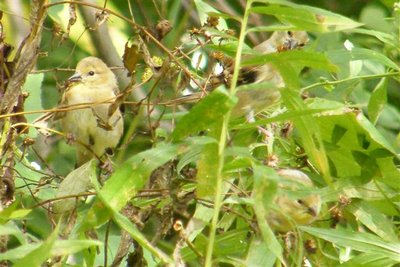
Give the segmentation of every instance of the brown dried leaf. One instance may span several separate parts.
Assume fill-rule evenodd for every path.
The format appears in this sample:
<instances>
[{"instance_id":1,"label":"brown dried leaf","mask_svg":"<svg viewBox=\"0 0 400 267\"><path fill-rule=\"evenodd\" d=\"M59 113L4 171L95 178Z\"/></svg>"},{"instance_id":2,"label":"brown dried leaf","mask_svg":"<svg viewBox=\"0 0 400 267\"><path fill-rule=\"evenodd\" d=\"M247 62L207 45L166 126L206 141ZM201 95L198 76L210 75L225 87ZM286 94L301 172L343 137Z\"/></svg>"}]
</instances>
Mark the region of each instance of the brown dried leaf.
<instances>
[{"instance_id":1,"label":"brown dried leaf","mask_svg":"<svg viewBox=\"0 0 400 267\"><path fill-rule=\"evenodd\" d=\"M170 22L167 20L161 20L163 21L159 21L155 27L156 38L160 41L172 30L172 26Z\"/></svg>"},{"instance_id":2,"label":"brown dried leaf","mask_svg":"<svg viewBox=\"0 0 400 267\"><path fill-rule=\"evenodd\" d=\"M123 56L123 60L124 66L129 72L129 73L133 73L135 71L137 62L139 61L140 56L139 52L139 48L137 44L133 42L129 42L129 41L125 44L125 48Z\"/></svg>"}]
</instances>

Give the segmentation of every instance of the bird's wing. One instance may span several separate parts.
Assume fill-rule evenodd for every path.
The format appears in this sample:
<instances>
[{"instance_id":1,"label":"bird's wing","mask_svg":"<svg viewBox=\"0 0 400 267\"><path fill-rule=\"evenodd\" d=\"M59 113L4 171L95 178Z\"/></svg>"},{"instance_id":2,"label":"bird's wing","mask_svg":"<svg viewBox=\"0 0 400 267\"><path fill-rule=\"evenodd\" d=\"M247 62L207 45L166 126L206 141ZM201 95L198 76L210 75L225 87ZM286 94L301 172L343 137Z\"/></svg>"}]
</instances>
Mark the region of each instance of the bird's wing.
<instances>
[{"instance_id":1,"label":"bird's wing","mask_svg":"<svg viewBox=\"0 0 400 267\"><path fill-rule=\"evenodd\" d=\"M66 98L66 94L69 89L69 87L66 87L59 102L57 106L57 109L65 107L68 104ZM58 112L54 112L54 115L53 120L56 121L62 118L66 115L66 112L64 111L56 111Z\"/></svg>"}]
</instances>

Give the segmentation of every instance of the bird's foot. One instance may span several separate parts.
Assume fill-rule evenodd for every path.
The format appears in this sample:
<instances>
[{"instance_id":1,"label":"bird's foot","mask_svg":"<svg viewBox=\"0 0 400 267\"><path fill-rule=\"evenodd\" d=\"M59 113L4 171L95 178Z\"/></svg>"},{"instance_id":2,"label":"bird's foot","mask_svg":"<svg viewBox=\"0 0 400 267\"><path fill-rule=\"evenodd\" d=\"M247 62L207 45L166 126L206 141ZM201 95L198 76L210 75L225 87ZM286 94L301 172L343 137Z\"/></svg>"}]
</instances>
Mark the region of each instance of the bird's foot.
<instances>
[{"instance_id":1,"label":"bird's foot","mask_svg":"<svg viewBox=\"0 0 400 267\"><path fill-rule=\"evenodd\" d=\"M112 125L111 125L107 122L106 122L100 118L97 118L97 126L107 131L109 131L113 129Z\"/></svg>"},{"instance_id":2,"label":"bird's foot","mask_svg":"<svg viewBox=\"0 0 400 267\"><path fill-rule=\"evenodd\" d=\"M104 173L106 175L111 174L113 171L113 166L112 161L108 158L107 157L104 161L100 162L99 167L101 169L102 173Z\"/></svg>"}]
</instances>

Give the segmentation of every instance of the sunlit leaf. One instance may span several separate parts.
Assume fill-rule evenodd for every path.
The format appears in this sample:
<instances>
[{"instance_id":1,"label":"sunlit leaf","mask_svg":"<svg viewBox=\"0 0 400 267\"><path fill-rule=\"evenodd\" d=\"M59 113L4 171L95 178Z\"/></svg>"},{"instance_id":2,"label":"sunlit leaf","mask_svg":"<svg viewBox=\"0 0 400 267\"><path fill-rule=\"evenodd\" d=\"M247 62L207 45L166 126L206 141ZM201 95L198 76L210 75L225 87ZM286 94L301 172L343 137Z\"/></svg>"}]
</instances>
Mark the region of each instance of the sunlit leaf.
<instances>
[{"instance_id":1,"label":"sunlit leaf","mask_svg":"<svg viewBox=\"0 0 400 267\"><path fill-rule=\"evenodd\" d=\"M269 266L273 267L276 260L276 258L274 255L268 248L265 242L262 241L255 238L251 241L246 261L246 266L265 266L265 267Z\"/></svg>"},{"instance_id":2,"label":"sunlit leaf","mask_svg":"<svg viewBox=\"0 0 400 267\"><path fill-rule=\"evenodd\" d=\"M99 193L103 202L107 203L107 206L112 207L116 210L120 210L145 184L153 171L158 167L177 156L180 148L183 153L186 149L177 145L161 145L161 146L145 151L134 156L124 162L107 181Z\"/></svg>"},{"instance_id":3,"label":"sunlit leaf","mask_svg":"<svg viewBox=\"0 0 400 267\"><path fill-rule=\"evenodd\" d=\"M76 207L77 203L77 198L75 196L87 191L90 188L93 177L96 177L96 160L94 159L76 169L69 173L65 178L60 184L56 196L57 198L64 197L66 198L64 199L53 202L53 212L57 214L61 214L72 211ZM69 199L68 196L72 196Z\"/></svg>"},{"instance_id":4,"label":"sunlit leaf","mask_svg":"<svg viewBox=\"0 0 400 267\"><path fill-rule=\"evenodd\" d=\"M362 24L354 21L348 18L332 12L322 9L304 5L299 5L288 1L276 0L271 1L267 0L263 1L257 0L257 2L265 2L271 5L266 6L259 6L252 8L253 12L271 15L274 16L283 23L290 24L304 30L318 32L331 32L338 31L360 27Z\"/></svg>"},{"instance_id":5,"label":"sunlit leaf","mask_svg":"<svg viewBox=\"0 0 400 267\"><path fill-rule=\"evenodd\" d=\"M249 66L254 65L271 63L275 65L278 65L283 62L288 63L299 68L305 67L309 67L317 69L321 69L333 72L338 72L338 67L333 64L324 54L315 52L300 50L290 50L285 52L277 53L272 53L263 55L259 55L243 61L242 64L244 66Z\"/></svg>"},{"instance_id":6,"label":"sunlit leaf","mask_svg":"<svg viewBox=\"0 0 400 267\"><path fill-rule=\"evenodd\" d=\"M172 134L173 141L179 140L192 134L196 134L200 131L209 129L211 125L215 123L221 119L221 117L225 115L229 109L233 107L236 101L232 98L229 95L224 89L218 88L209 95L204 98L191 109L190 112L183 117L181 119L176 126Z\"/></svg>"},{"instance_id":7,"label":"sunlit leaf","mask_svg":"<svg viewBox=\"0 0 400 267\"><path fill-rule=\"evenodd\" d=\"M382 239L372 234L364 232L357 232L348 230L340 229L329 229L315 228L302 226L301 229L306 232L317 237L328 241L340 246L349 247L355 250L370 253L379 254L393 260L400 262L400 242L389 242Z\"/></svg>"},{"instance_id":8,"label":"sunlit leaf","mask_svg":"<svg viewBox=\"0 0 400 267\"><path fill-rule=\"evenodd\" d=\"M220 12L208 4L204 1L200 0L195 0L194 2L198 12L200 19L201 25L202 25L206 24L207 20L208 17L210 13L214 15L220 14L222 12ZM219 22L218 28L221 29L228 29L228 27L226 23L223 19L220 19Z\"/></svg>"},{"instance_id":9,"label":"sunlit leaf","mask_svg":"<svg viewBox=\"0 0 400 267\"><path fill-rule=\"evenodd\" d=\"M350 260L345 262L340 265L342 267L352 267L357 266L372 267L391 266L395 265L398 261L388 258L384 255L382 255L378 253L373 253L365 252L367 253L363 253L353 256Z\"/></svg>"},{"instance_id":10,"label":"sunlit leaf","mask_svg":"<svg viewBox=\"0 0 400 267\"><path fill-rule=\"evenodd\" d=\"M303 146L310 160L320 171L324 177L326 182L329 184L331 181L329 170L329 166L327 157L322 139L320 130L313 117L306 115L301 117L297 117L292 119L297 130L300 134ZM287 107L289 111L302 110L307 109L306 105L302 102L299 96L294 92L288 89L281 91L283 101Z\"/></svg>"},{"instance_id":11,"label":"sunlit leaf","mask_svg":"<svg viewBox=\"0 0 400 267\"><path fill-rule=\"evenodd\" d=\"M218 155L218 143L212 143L204 147L197 165L198 171L196 177L198 183L197 190L197 195L201 198L209 198L214 196L215 192L216 185L218 177L218 167L220 163Z\"/></svg>"},{"instance_id":12,"label":"sunlit leaf","mask_svg":"<svg viewBox=\"0 0 400 267\"><path fill-rule=\"evenodd\" d=\"M42 266L42 265L51 255L51 251L58 236L59 229L58 225L56 228L46 241L45 241L39 246L30 252L26 255L22 257L16 262L15 262L13 266L19 267L23 267L28 266L36 267Z\"/></svg>"},{"instance_id":13,"label":"sunlit leaf","mask_svg":"<svg viewBox=\"0 0 400 267\"><path fill-rule=\"evenodd\" d=\"M357 33L367 35L376 38L381 41L389 45L394 46L395 44L395 40L394 36L388 33L383 32L374 30L359 28L355 29L352 29L347 31L347 32L352 33Z\"/></svg>"},{"instance_id":14,"label":"sunlit leaf","mask_svg":"<svg viewBox=\"0 0 400 267\"><path fill-rule=\"evenodd\" d=\"M272 230L268 224L266 219L267 217L269 207L272 202L277 191L277 183L279 180L279 176L270 168L262 166L254 166L254 187L253 191L254 197L254 202L253 209L254 209L264 242L268 248L278 259L282 260L282 256L283 250L281 246L277 240Z\"/></svg>"},{"instance_id":15,"label":"sunlit leaf","mask_svg":"<svg viewBox=\"0 0 400 267\"><path fill-rule=\"evenodd\" d=\"M372 232L381 237L381 238L390 242L399 242L399 240L396 236L395 227L388 217L384 216L380 211L371 205L364 201L353 201L346 209L353 214L356 218Z\"/></svg>"},{"instance_id":16,"label":"sunlit leaf","mask_svg":"<svg viewBox=\"0 0 400 267\"><path fill-rule=\"evenodd\" d=\"M327 52L327 56L331 59L332 62L336 63L345 62L349 62L353 60L370 60L381 64L385 66L395 70L399 70L399 66L398 66L391 60L384 55L373 50L362 48L354 48L351 50L332 50Z\"/></svg>"},{"instance_id":17,"label":"sunlit leaf","mask_svg":"<svg viewBox=\"0 0 400 267\"><path fill-rule=\"evenodd\" d=\"M23 230L18 229L17 226L13 225L0 225L0 236L15 236L20 244L24 245L28 242L25 240L24 233L21 231Z\"/></svg>"}]
</instances>

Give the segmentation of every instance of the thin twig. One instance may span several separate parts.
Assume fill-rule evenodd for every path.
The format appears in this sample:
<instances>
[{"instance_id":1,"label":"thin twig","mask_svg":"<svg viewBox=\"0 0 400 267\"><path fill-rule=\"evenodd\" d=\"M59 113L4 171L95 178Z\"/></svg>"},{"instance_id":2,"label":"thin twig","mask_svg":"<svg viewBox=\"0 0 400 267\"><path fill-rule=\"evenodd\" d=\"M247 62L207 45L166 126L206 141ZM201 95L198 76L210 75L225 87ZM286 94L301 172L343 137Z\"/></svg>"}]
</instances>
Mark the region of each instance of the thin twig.
<instances>
[{"instance_id":1,"label":"thin twig","mask_svg":"<svg viewBox=\"0 0 400 267\"><path fill-rule=\"evenodd\" d=\"M109 9L100 7L94 4L87 3L76 1L61 1L59 2L53 3L45 5L46 8L49 8L53 6L64 4L76 4L84 6L88 6L97 9L105 11L125 21L135 28L139 29L150 39L162 50L166 53L167 53L170 58L183 70L185 74L189 76L192 81L200 88L201 88L201 86L199 82L194 78L192 74L187 67L176 58L170 50L166 47L144 27L136 23L122 15L116 12Z\"/></svg>"},{"instance_id":2,"label":"thin twig","mask_svg":"<svg viewBox=\"0 0 400 267\"><path fill-rule=\"evenodd\" d=\"M30 208L30 209L34 209L38 207L40 207L48 203L54 202L55 201L67 199L74 198L85 197L95 195L97 194L92 192L88 192L86 193L82 193L74 195L60 196L62 197L55 197L51 199L48 199L44 201L38 203Z\"/></svg>"},{"instance_id":3,"label":"thin twig","mask_svg":"<svg viewBox=\"0 0 400 267\"><path fill-rule=\"evenodd\" d=\"M111 224L111 220L109 220L107 224L105 235L104 246L104 267L106 267L108 266L107 261L108 263L108 245L110 230Z\"/></svg>"}]
</instances>

